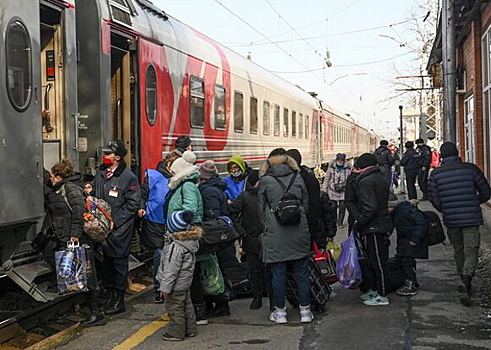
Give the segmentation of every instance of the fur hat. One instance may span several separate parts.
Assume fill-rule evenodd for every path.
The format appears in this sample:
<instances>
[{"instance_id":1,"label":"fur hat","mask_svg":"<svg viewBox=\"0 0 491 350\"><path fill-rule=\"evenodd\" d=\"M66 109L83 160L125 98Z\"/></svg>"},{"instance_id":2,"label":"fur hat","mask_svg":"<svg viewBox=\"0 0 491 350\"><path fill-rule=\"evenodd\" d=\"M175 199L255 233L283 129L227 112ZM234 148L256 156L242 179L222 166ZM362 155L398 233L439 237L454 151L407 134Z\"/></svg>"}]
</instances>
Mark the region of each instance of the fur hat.
<instances>
[{"instance_id":1,"label":"fur hat","mask_svg":"<svg viewBox=\"0 0 491 350\"><path fill-rule=\"evenodd\" d=\"M397 206L400 202L398 198L395 194L391 193L390 192L388 199L388 207L393 207Z\"/></svg>"},{"instance_id":2,"label":"fur hat","mask_svg":"<svg viewBox=\"0 0 491 350\"><path fill-rule=\"evenodd\" d=\"M375 156L373 154L369 153L364 153L357 159L355 163L356 165L359 169L363 169L368 167L377 165L377 160Z\"/></svg>"},{"instance_id":3,"label":"fur hat","mask_svg":"<svg viewBox=\"0 0 491 350\"><path fill-rule=\"evenodd\" d=\"M182 150L186 149L192 142L192 141L189 136L182 135L178 137L175 142L175 147Z\"/></svg>"},{"instance_id":4,"label":"fur hat","mask_svg":"<svg viewBox=\"0 0 491 350\"><path fill-rule=\"evenodd\" d=\"M380 142L380 146L388 146L389 144L387 140L381 140Z\"/></svg>"},{"instance_id":5,"label":"fur hat","mask_svg":"<svg viewBox=\"0 0 491 350\"><path fill-rule=\"evenodd\" d=\"M176 174L180 173L189 169L194 166L194 162L196 161L196 157L194 153L191 151L185 151L182 156L182 157L177 159L173 162L171 166L171 170Z\"/></svg>"},{"instance_id":6,"label":"fur hat","mask_svg":"<svg viewBox=\"0 0 491 350\"><path fill-rule=\"evenodd\" d=\"M214 161L212 160L206 160L200 167L198 170L201 179L210 179L215 177L218 176L218 171Z\"/></svg>"},{"instance_id":7,"label":"fur hat","mask_svg":"<svg viewBox=\"0 0 491 350\"><path fill-rule=\"evenodd\" d=\"M442 158L445 158L453 156L458 156L459 154L458 150L455 144L447 141L442 144L440 148L440 153Z\"/></svg>"},{"instance_id":8,"label":"fur hat","mask_svg":"<svg viewBox=\"0 0 491 350\"><path fill-rule=\"evenodd\" d=\"M174 212L168 216L167 221L168 231L172 233L172 232L176 232L185 231L189 228L190 224L194 218L194 212L187 210L180 211Z\"/></svg>"}]
</instances>

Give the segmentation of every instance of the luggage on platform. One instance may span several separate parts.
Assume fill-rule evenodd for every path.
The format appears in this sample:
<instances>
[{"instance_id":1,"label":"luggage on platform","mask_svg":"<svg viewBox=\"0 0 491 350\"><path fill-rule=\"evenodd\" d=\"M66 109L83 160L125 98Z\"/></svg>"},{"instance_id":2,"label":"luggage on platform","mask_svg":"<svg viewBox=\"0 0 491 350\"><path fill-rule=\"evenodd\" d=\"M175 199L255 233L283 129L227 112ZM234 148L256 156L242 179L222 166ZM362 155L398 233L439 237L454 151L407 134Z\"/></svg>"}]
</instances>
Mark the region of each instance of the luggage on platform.
<instances>
[{"instance_id":1,"label":"luggage on platform","mask_svg":"<svg viewBox=\"0 0 491 350\"><path fill-rule=\"evenodd\" d=\"M308 265L310 281L311 306L312 310L316 310L320 312L325 312L327 309L327 305L332 289L326 282L323 275L313 258L310 256ZM292 266L288 266L287 273L286 296L289 303L294 307L298 307L297 289Z\"/></svg>"},{"instance_id":2,"label":"luggage on platform","mask_svg":"<svg viewBox=\"0 0 491 350\"><path fill-rule=\"evenodd\" d=\"M229 279L231 281L234 293L237 296L250 296L251 292L251 288L250 284L248 271L247 262L240 262L237 267L227 267L224 269L226 275Z\"/></svg>"}]
</instances>

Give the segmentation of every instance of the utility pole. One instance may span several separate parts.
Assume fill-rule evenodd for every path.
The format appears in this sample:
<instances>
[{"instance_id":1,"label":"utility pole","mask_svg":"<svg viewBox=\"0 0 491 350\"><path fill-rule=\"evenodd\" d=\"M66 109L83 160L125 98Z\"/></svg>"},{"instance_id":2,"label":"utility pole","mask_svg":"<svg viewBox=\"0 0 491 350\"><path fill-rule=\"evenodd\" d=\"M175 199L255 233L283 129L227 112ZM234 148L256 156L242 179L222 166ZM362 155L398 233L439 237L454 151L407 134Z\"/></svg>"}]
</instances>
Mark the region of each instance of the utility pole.
<instances>
[{"instance_id":1,"label":"utility pole","mask_svg":"<svg viewBox=\"0 0 491 350\"><path fill-rule=\"evenodd\" d=\"M456 51L455 28L454 0L443 0L442 7L442 46L443 68L443 101L444 141L457 142L456 133Z\"/></svg>"},{"instance_id":2,"label":"utility pole","mask_svg":"<svg viewBox=\"0 0 491 350\"><path fill-rule=\"evenodd\" d=\"M403 126L403 106L401 105L399 106L400 114L400 146L399 148L400 158L402 161L404 150L404 143L403 139L404 135ZM404 171L401 166L401 173L400 180L401 184L400 189L400 194L404 194L405 192L405 176Z\"/></svg>"}]
</instances>

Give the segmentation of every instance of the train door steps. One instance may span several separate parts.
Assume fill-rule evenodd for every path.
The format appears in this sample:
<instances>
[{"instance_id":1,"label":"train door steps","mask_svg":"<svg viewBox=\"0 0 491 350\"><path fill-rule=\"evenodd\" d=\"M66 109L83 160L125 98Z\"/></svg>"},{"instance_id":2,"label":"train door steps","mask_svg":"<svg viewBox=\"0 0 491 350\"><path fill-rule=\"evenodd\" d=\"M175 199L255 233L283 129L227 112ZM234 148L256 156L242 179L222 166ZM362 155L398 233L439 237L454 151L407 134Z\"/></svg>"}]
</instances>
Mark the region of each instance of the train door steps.
<instances>
[{"instance_id":1,"label":"train door steps","mask_svg":"<svg viewBox=\"0 0 491 350\"><path fill-rule=\"evenodd\" d=\"M27 264L16 266L6 272L7 276L8 276L23 289L32 296L35 300L45 302L55 299L59 294L56 292L48 292L48 283L46 282L37 285L34 281L39 277L52 273L51 267L44 261L35 261Z\"/></svg>"}]
</instances>

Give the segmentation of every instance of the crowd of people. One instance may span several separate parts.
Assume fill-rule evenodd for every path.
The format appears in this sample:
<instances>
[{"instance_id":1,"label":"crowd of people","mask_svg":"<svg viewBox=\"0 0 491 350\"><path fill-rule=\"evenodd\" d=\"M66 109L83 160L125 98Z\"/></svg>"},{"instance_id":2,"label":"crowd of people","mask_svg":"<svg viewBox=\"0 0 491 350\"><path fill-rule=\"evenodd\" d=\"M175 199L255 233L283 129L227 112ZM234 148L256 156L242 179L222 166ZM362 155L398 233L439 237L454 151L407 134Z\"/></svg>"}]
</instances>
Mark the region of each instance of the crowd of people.
<instances>
[{"instance_id":1,"label":"crowd of people","mask_svg":"<svg viewBox=\"0 0 491 350\"><path fill-rule=\"evenodd\" d=\"M70 161L64 158L46 174L45 199L47 212L44 228L51 231L56 240L42 251L49 262L54 265L54 251L63 247L69 241L93 243L83 232L83 216L86 196L95 196L110 204L112 214L111 233L101 248L103 253L102 276L106 297L103 308L99 306L95 273L91 275L87 297L92 314L81 325L88 327L106 324L105 316L125 312L125 293L128 275L128 263L136 217L141 221L141 243L153 252L154 303L164 303L171 321L163 340L179 341L196 335L196 326L209 324L208 318L230 315L228 284L223 292L210 295L200 279L212 259L216 259L222 275L226 278L226 268L240 265L237 256L247 262L252 296L250 310L261 309L264 295L269 295L270 321L282 324L289 322L285 303L287 269L292 268L295 277L301 322L308 323L315 319L310 307L311 300L308 263L314 242L319 249L325 249L327 244L345 224L356 238L360 253L367 258L359 260L364 280L359 286L363 303L368 306L389 305L387 261L389 257L389 238L395 226L397 233L396 253L405 276L405 282L396 293L407 296L417 294L416 259L428 259L427 222L419 209L415 184L417 178L423 201L429 199L436 209L442 213L450 241L454 247L457 272L462 276L458 288L463 305L470 305L471 281L476 268L479 243L479 227L483 222L479 205L490 198L491 190L482 172L473 164L462 162L455 144L447 142L440 147L442 163L421 139L406 143L403 158L383 139L375 152L362 154L351 164L345 154L340 153L328 164L322 185L309 167L302 165L302 154L296 149L275 148L257 170L251 169L240 155L234 155L227 163L228 176L222 179L213 160L206 160L197 166L191 139L187 136L179 136L173 149L152 169L147 169L142 184L125 163L126 147L120 139L111 140L103 149L103 161L93 181L83 184L81 175L76 174ZM203 234L202 223L224 217L230 218L242 238L238 255L236 245L229 245L214 253L201 253L199 239ZM393 192L400 173L400 166L404 167L409 201L401 201ZM435 168L428 179L430 167Z\"/></svg>"}]
</instances>

